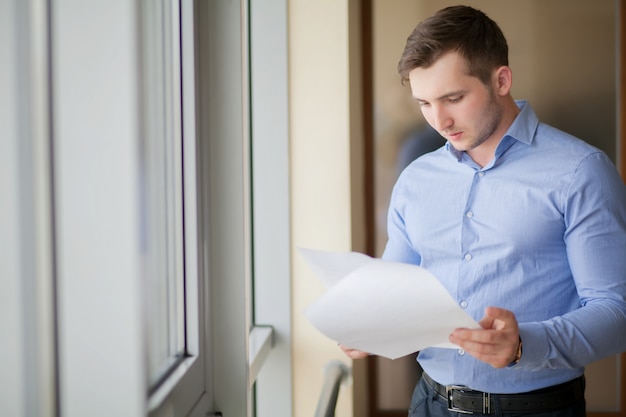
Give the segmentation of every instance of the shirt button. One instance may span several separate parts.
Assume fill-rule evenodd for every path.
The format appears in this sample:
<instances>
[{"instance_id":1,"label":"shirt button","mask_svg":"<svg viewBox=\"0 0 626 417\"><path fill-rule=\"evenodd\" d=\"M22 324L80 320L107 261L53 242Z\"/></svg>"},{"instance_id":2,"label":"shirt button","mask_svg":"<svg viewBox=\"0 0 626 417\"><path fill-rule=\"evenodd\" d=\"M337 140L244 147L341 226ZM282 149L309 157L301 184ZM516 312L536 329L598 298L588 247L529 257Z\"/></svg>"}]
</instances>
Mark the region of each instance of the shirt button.
<instances>
[{"instance_id":1,"label":"shirt button","mask_svg":"<svg viewBox=\"0 0 626 417\"><path fill-rule=\"evenodd\" d=\"M465 255L464 258L466 261L470 261L472 259L472 255L468 253L468 254Z\"/></svg>"},{"instance_id":2,"label":"shirt button","mask_svg":"<svg viewBox=\"0 0 626 417\"><path fill-rule=\"evenodd\" d=\"M485 173L482 171L481 171L476 174L480 177L484 177Z\"/></svg>"},{"instance_id":3,"label":"shirt button","mask_svg":"<svg viewBox=\"0 0 626 417\"><path fill-rule=\"evenodd\" d=\"M465 352L463 349L458 349L458 355L462 356L466 353Z\"/></svg>"},{"instance_id":4,"label":"shirt button","mask_svg":"<svg viewBox=\"0 0 626 417\"><path fill-rule=\"evenodd\" d=\"M468 218L472 218L474 215L472 211L468 211L466 214L467 219Z\"/></svg>"},{"instance_id":5,"label":"shirt button","mask_svg":"<svg viewBox=\"0 0 626 417\"><path fill-rule=\"evenodd\" d=\"M461 300L460 306L464 309L468 307L468 302L464 300L462 302Z\"/></svg>"}]
</instances>

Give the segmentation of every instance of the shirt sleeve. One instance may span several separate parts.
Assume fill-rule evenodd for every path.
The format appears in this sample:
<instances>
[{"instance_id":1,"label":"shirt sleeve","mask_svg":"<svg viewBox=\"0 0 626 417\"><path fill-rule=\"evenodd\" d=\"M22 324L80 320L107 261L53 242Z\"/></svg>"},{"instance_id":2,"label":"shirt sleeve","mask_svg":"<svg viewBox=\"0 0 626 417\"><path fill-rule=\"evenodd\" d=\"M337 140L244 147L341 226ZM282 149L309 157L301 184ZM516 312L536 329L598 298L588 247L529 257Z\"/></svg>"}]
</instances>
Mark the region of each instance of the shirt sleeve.
<instances>
[{"instance_id":1,"label":"shirt sleeve","mask_svg":"<svg viewBox=\"0 0 626 417\"><path fill-rule=\"evenodd\" d=\"M523 356L518 366L526 368L573 368L582 367L593 361L615 354L626 351L626 187L611 162L605 154L599 152L588 156L579 164L564 195L563 215L565 226L564 240L571 272L579 297L581 307L562 316L538 323L520 323L520 334L524 344Z\"/></svg>"},{"instance_id":2,"label":"shirt sleeve","mask_svg":"<svg viewBox=\"0 0 626 417\"><path fill-rule=\"evenodd\" d=\"M421 256L414 248L410 241L406 228L404 217L404 212L406 204L406 193L403 189L402 180L402 175L399 181L395 185L391 196L387 219L387 226L388 238L382 258L389 261L409 263L417 265L421 264Z\"/></svg>"}]
</instances>

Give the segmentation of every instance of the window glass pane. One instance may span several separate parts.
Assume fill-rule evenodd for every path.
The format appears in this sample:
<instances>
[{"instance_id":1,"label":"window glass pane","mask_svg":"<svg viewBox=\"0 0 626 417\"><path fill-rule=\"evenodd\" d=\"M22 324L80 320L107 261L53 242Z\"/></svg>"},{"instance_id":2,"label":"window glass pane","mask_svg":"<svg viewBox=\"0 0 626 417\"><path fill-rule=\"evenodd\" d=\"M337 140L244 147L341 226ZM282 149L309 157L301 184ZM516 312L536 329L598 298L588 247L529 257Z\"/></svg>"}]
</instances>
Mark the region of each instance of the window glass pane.
<instances>
[{"instance_id":1,"label":"window glass pane","mask_svg":"<svg viewBox=\"0 0 626 417\"><path fill-rule=\"evenodd\" d=\"M148 382L153 389L158 383L185 353L184 288L183 250L181 121L179 1L161 0L142 0L142 67L144 120L140 153L142 158L141 191L142 250L144 263L145 324L147 348Z\"/></svg>"}]
</instances>

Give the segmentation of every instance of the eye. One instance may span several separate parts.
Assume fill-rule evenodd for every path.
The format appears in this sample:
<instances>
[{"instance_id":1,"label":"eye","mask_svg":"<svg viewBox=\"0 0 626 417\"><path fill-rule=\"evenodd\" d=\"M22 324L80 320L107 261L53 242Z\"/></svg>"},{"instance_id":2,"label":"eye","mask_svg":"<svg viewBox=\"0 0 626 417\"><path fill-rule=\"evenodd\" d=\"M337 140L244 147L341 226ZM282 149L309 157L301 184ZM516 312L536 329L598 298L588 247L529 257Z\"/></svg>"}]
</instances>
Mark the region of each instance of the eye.
<instances>
[{"instance_id":1,"label":"eye","mask_svg":"<svg viewBox=\"0 0 626 417\"><path fill-rule=\"evenodd\" d=\"M448 98L448 102L454 104L460 102L463 98L462 94L461 96L456 96L450 97Z\"/></svg>"},{"instance_id":2,"label":"eye","mask_svg":"<svg viewBox=\"0 0 626 417\"><path fill-rule=\"evenodd\" d=\"M430 106L430 103L426 102L427 101L418 100L418 104L421 108Z\"/></svg>"}]
</instances>

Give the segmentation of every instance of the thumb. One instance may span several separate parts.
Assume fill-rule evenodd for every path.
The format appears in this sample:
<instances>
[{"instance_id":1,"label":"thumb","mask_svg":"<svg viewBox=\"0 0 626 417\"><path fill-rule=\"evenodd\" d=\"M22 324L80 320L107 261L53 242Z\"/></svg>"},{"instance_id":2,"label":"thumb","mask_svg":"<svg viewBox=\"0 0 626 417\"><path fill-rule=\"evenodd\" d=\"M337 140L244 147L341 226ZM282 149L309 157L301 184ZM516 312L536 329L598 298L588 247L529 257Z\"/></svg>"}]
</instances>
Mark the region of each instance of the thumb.
<instances>
[{"instance_id":1,"label":"thumb","mask_svg":"<svg viewBox=\"0 0 626 417\"><path fill-rule=\"evenodd\" d=\"M501 329L510 323L515 322L515 318L514 314L510 311L502 308L490 306L485 309L485 316L479 323L483 328L488 329Z\"/></svg>"}]
</instances>

